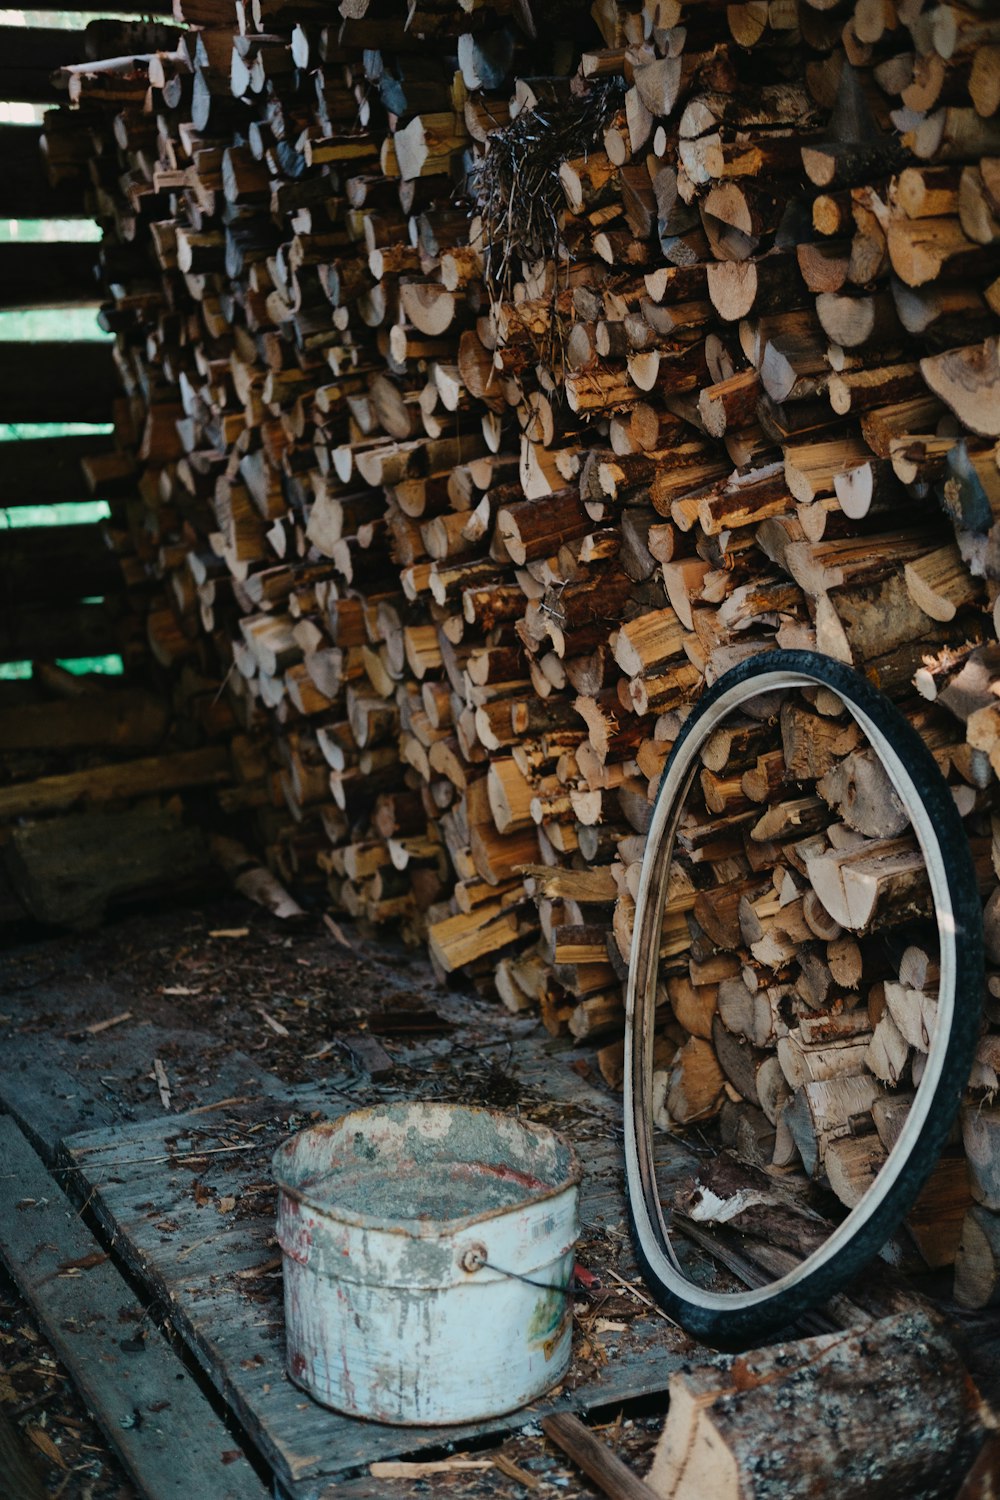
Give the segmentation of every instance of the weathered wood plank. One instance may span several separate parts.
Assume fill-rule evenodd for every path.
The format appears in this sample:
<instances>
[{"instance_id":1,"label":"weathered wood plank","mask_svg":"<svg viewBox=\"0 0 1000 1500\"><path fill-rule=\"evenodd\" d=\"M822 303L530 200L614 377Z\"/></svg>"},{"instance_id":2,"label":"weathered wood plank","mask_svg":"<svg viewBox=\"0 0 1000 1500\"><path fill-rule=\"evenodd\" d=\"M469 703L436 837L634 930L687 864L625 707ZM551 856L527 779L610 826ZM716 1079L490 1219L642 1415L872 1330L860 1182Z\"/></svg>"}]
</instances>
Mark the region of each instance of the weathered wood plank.
<instances>
[{"instance_id":1,"label":"weathered wood plank","mask_svg":"<svg viewBox=\"0 0 1000 1500\"><path fill-rule=\"evenodd\" d=\"M67 95L53 84L51 77L53 71L65 62L78 60L82 53L82 40L79 33L56 27L24 27L2 26L0 33L0 95L4 100L29 102L56 105L65 101Z\"/></svg>"},{"instance_id":2,"label":"weathered wood plank","mask_svg":"<svg viewBox=\"0 0 1000 1500\"><path fill-rule=\"evenodd\" d=\"M0 1199L0 1256L39 1318L45 1332L141 1494L151 1500L264 1500L267 1492L232 1436L120 1275L11 1120L0 1118L0 1177L5 1189Z\"/></svg>"},{"instance_id":3,"label":"weathered wood plank","mask_svg":"<svg viewBox=\"0 0 1000 1500\"><path fill-rule=\"evenodd\" d=\"M102 341L79 340L71 343L51 341L39 342L13 341L0 342L0 422L98 422L110 419L113 398L118 394L118 383L110 345Z\"/></svg>"},{"instance_id":4,"label":"weathered wood plank","mask_svg":"<svg viewBox=\"0 0 1000 1500\"><path fill-rule=\"evenodd\" d=\"M80 1028L122 1010L122 993L83 985L79 1008L65 1014L60 1030L41 1037L35 1028L3 1035L4 1068L0 1069L0 1106L14 1118L39 1155L50 1165L57 1159L61 1142L68 1134L131 1123L152 1113L158 1121L164 1115L158 1097L144 1105L122 1097L118 1084L149 1073L155 1056L173 1058L172 1066L207 1055L213 1039L203 1033L166 1028L137 1018L98 1035L88 1035ZM213 1061L210 1086L200 1096L203 1105L218 1099L272 1095L280 1089L279 1081L239 1050L233 1049ZM32 992L39 1010L51 1013L58 1008L60 996L45 988Z\"/></svg>"}]
</instances>

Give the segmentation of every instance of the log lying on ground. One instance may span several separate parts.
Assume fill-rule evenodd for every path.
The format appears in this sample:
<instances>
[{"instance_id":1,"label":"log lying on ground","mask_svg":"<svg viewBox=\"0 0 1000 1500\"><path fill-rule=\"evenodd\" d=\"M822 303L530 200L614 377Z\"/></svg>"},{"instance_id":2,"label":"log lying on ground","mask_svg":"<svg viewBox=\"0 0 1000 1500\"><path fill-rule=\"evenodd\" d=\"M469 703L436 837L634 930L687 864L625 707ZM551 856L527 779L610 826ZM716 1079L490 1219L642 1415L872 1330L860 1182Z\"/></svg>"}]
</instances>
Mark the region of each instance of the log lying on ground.
<instances>
[{"instance_id":1,"label":"log lying on ground","mask_svg":"<svg viewBox=\"0 0 1000 1500\"><path fill-rule=\"evenodd\" d=\"M745 1356L721 1358L670 1376L668 1415L646 1483L665 1500L702 1496L793 1500L831 1489L846 1497L896 1493L940 1495L952 1494L981 1447L992 1418L947 1333L929 1317L912 1314L887 1318L848 1333L835 1333L777 1346Z\"/></svg>"},{"instance_id":2,"label":"log lying on ground","mask_svg":"<svg viewBox=\"0 0 1000 1500\"><path fill-rule=\"evenodd\" d=\"M184 825L175 808L148 804L123 812L84 812L54 821L29 823L13 831L3 853L6 870L32 918L44 924L90 927L99 925L109 904L118 898L146 899L170 890L191 889L206 881L212 868L205 837L198 828Z\"/></svg>"}]
</instances>

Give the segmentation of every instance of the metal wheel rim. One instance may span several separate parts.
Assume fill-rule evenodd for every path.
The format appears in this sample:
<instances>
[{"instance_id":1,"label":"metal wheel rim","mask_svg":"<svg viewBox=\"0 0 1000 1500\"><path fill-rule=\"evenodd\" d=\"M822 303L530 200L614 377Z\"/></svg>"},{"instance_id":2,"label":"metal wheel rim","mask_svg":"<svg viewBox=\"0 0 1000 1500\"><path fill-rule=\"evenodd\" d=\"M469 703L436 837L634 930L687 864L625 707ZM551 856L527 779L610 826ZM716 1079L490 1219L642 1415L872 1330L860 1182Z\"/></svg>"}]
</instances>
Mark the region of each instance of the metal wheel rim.
<instances>
[{"instance_id":1,"label":"metal wheel rim","mask_svg":"<svg viewBox=\"0 0 1000 1500\"><path fill-rule=\"evenodd\" d=\"M864 710L836 688L832 688L869 739L907 810L927 867L940 945L938 1016L923 1075L904 1126L875 1181L828 1239L791 1271L764 1286L731 1293L712 1292L683 1276L672 1245L656 1186L650 1104L656 979L659 961L659 938L678 821L697 770L699 753L709 735L742 703L769 692L800 686L831 686L824 676L815 676L810 653L781 653L804 662L800 669L768 668L768 656L759 657L760 671L726 686L728 674L717 685L718 696L689 733L677 742L668 762L649 829L638 891L626 997L625 1118L626 1173L635 1232L649 1265L673 1294L704 1309L720 1313L760 1307L794 1288L831 1263L858 1237L887 1199L908 1164L936 1100L955 1015L957 957L955 912L943 853L936 828L917 785L893 743Z\"/></svg>"}]
</instances>

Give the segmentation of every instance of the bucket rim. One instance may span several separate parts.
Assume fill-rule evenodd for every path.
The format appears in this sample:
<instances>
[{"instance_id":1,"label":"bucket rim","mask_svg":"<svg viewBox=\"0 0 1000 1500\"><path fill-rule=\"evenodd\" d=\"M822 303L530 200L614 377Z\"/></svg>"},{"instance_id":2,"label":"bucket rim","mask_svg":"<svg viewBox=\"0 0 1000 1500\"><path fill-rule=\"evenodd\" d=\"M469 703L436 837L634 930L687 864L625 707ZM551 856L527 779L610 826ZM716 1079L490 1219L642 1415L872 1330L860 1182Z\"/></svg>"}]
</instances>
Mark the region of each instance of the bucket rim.
<instances>
[{"instance_id":1,"label":"bucket rim","mask_svg":"<svg viewBox=\"0 0 1000 1500\"><path fill-rule=\"evenodd\" d=\"M443 1101L410 1100L363 1107L305 1128L291 1136L276 1149L271 1160L272 1176L281 1195L311 1210L352 1228L400 1235L412 1239L431 1240L453 1235L467 1228L496 1218L507 1217L525 1208L553 1200L579 1187L583 1173L582 1164L572 1143L564 1136L543 1124L522 1120L508 1112L484 1106L447 1103ZM382 1217L338 1208L285 1179L282 1173L282 1158L287 1157L295 1143L309 1135L331 1135L351 1121L409 1109L415 1106L441 1114L461 1112L510 1121L528 1132L554 1140L568 1152L567 1165L558 1182L542 1192L534 1193L519 1203L504 1205L475 1213L428 1221Z\"/></svg>"}]
</instances>

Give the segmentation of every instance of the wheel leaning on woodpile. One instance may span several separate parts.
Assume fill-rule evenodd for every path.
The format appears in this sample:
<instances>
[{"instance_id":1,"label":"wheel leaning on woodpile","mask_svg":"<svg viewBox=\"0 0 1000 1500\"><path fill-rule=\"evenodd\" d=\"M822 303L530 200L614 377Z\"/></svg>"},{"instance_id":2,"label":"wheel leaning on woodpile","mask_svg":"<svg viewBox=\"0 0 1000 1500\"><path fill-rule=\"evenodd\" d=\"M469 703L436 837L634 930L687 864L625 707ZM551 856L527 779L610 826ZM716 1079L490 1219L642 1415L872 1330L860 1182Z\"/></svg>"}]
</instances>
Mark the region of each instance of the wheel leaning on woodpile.
<instances>
[{"instance_id":1,"label":"wheel leaning on woodpile","mask_svg":"<svg viewBox=\"0 0 1000 1500\"><path fill-rule=\"evenodd\" d=\"M690 713L666 765L649 831L638 894L626 1000L625 1147L629 1213L635 1247L647 1280L662 1307L689 1333L720 1348L741 1348L762 1340L838 1291L876 1254L908 1211L942 1151L968 1079L978 1035L983 984L983 942L981 904L968 840L950 792L928 749L892 703L847 665L813 652L777 650L753 657L725 674ZM687 1280L671 1245L667 1219L656 1188L651 1096L655 1007L661 927L676 831L706 740L735 708L764 693L817 684L833 691L870 739L907 811L926 863L940 943L939 1019L929 1046L926 1067L903 1130L872 1186L825 1242L794 1269L766 1286L729 1293L708 1290Z\"/></svg>"}]
</instances>

